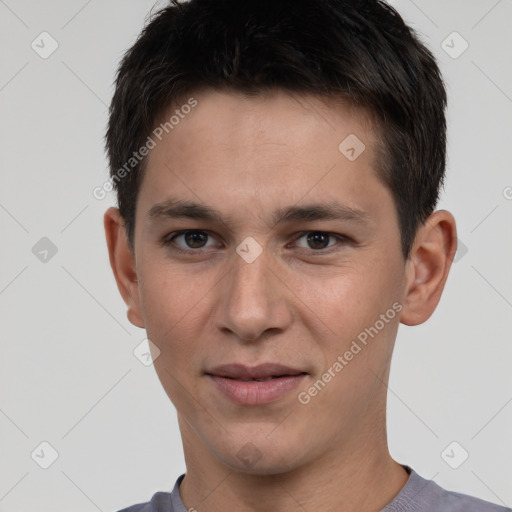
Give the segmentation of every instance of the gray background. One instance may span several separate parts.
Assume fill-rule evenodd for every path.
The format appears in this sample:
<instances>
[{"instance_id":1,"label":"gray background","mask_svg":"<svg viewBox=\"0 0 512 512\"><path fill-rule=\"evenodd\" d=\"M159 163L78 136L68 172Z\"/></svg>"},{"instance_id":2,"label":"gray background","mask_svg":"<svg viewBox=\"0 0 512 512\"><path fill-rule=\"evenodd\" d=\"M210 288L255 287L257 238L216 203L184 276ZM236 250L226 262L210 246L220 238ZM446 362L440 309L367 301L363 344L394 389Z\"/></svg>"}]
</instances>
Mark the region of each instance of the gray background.
<instances>
[{"instance_id":1,"label":"gray background","mask_svg":"<svg viewBox=\"0 0 512 512\"><path fill-rule=\"evenodd\" d=\"M0 282L1 341L0 377L0 511L110 511L148 499L157 490L169 490L185 468L174 409L161 387L152 366L145 366L132 352L145 339L145 332L129 324L109 266L102 224L102 212L115 201L111 194L99 201L91 193L108 178L103 139L114 74L121 55L135 40L151 8L164 5L150 0L78 0L56 1L0 0L1 66L0 70L1 154L0 222L2 238ZM512 139L511 0L396 1L392 2L438 57L449 91L449 159L447 183L440 206L454 212L462 245L437 312L424 326L400 328L389 388L389 439L392 456L443 486L512 507L512 385L510 376L512 319L511 231L512 203L511 143ZM53 55L41 57L54 43L42 33L46 30L59 45ZM40 443L48 442L59 455L46 470L40 466L52 462L52 449ZM458 469L451 468L463 459L464 449L470 456ZM459 56L466 40L470 47Z\"/></svg>"}]
</instances>

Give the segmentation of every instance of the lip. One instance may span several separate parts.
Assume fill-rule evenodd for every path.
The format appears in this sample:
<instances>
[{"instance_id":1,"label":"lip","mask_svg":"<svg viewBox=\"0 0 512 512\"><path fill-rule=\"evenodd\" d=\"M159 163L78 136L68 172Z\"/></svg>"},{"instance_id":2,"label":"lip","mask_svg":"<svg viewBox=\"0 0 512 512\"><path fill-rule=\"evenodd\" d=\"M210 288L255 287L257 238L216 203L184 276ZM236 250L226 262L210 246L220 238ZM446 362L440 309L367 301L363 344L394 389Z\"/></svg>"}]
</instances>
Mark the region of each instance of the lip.
<instances>
[{"instance_id":1,"label":"lip","mask_svg":"<svg viewBox=\"0 0 512 512\"><path fill-rule=\"evenodd\" d=\"M307 373L299 369L272 363L267 363L252 367L239 364L230 364L218 366L206 372L207 376L213 381L217 389L234 403L246 405L259 405L275 401L284 396L291 390L299 385L302 380L306 377ZM256 379L271 379L269 380L254 380Z\"/></svg>"}]
</instances>

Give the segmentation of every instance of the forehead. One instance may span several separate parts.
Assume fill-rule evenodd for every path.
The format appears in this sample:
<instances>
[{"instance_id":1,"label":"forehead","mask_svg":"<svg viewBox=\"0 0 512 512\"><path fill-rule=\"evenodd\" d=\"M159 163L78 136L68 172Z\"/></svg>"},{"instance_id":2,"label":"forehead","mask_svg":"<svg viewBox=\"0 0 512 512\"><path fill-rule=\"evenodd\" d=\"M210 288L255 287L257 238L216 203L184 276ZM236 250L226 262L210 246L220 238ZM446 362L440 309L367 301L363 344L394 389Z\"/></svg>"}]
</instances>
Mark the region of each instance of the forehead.
<instances>
[{"instance_id":1,"label":"forehead","mask_svg":"<svg viewBox=\"0 0 512 512\"><path fill-rule=\"evenodd\" d=\"M375 139L372 125L365 111L347 103L323 100L315 96L294 95L281 91L274 91L249 98L240 93L207 90L192 96L197 104L191 109L181 107L191 103L189 98L169 109L162 121L163 131L147 158L145 174L139 194L143 210L147 213L156 202L165 200L168 195L210 204L226 209L230 207L268 211L304 200L342 201L347 207L365 210L372 201L371 194L383 187L375 172ZM163 125L174 116L173 123Z\"/></svg>"},{"instance_id":2,"label":"forehead","mask_svg":"<svg viewBox=\"0 0 512 512\"><path fill-rule=\"evenodd\" d=\"M374 128L368 111L341 98L330 98L305 94L290 93L279 89L271 91L263 91L254 96L249 97L241 92L205 89L190 98L184 97L170 107L162 118L160 126L164 128L163 138L168 142L174 140L176 148L183 152L199 142L227 150L249 150L260 145L275 146L280 145L276 152L288 148L302 157L311 152L313 144L325 151L329 144L331 150L338 150L340 138L357 132L364 139L367 149L374 145ZM193 97L197 105L192 110L187 107ZM165 123L172 118L176 124L165 129Z\"/></svg>"}]
</instances>

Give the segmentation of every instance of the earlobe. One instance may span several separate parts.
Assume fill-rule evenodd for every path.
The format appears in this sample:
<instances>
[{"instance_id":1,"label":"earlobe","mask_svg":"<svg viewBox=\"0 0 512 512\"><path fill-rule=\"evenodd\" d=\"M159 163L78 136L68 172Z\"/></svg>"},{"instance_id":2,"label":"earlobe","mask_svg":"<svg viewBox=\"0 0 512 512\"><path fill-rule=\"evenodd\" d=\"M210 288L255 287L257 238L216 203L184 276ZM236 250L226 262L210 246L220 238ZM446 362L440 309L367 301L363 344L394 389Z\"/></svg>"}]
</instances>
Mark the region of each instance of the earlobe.
<instances>
[{"instance_id":1,"label":"earlobe","mask_svg":"<svg viewBox=\"0 0 512 512\"><path fill-rule=\"evenodd\" d=\"M400 318L401 323L412 326L425 322L433 313L441 297L456 250L457 246L456 224L453 215L443 209L432 214L418 231L409 258L406 263L406 283L404 291L403 308Z\"/></svg>"},{"instance_id":2,"label":"earlobe","mask_svg":"<svg viewBox=\"0 0 512 512\"><path fill-rule=\"evenodd\" d=\"M104 225L110 263L117 285L122 297L128 308L127 315L129 321L134 325L141 328L145 327L143 318L141 312L139 290L135 261L135 257L130 248L127 238L123 220L119 212L118 208L111 207L104 213Z\"/></svg>"}]
</instances>

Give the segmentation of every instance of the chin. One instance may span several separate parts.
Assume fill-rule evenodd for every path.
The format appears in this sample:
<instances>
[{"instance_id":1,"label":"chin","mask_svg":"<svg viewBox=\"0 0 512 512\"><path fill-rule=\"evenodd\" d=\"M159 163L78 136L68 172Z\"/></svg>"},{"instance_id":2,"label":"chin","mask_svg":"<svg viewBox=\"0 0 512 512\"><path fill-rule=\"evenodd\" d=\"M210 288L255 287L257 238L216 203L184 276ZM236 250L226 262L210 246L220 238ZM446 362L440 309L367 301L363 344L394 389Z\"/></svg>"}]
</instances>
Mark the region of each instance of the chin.
<instances>
[{"instance_id":1,"label":"chin","mask_svg":"<svg viewBox=\"0 0 512 512\"><path fill-rule=\"evenodd\" d=\"M263 436L252 441L246 438L242 441L218 451L214 448L215 455L227 466L237 472L255 475L274 475L286 473L294 470L304 464L304 443L294 443L286 442L282 439L277 438L271 442ZM301 446L301 453L297 453L297 446Z\"/></svg>"},{"instance_id":2,"label":"chin","mask_svg":"<svg viewBox=\"0 0 512 512\"><path fill-rule=\"evenodd\" d=\"M258 461L246 463L241 461L235 456L228 459L224 459L223 462L225 464L233 470L237 472L252 475L259 475L263 476L268 475L276 475L288 473L298 468L298 465L288 460L280 460L276 459L274 454L262 454L262 457Z\"/></svg>"}]
</instances>

